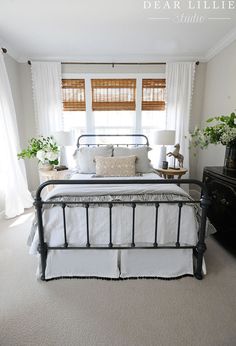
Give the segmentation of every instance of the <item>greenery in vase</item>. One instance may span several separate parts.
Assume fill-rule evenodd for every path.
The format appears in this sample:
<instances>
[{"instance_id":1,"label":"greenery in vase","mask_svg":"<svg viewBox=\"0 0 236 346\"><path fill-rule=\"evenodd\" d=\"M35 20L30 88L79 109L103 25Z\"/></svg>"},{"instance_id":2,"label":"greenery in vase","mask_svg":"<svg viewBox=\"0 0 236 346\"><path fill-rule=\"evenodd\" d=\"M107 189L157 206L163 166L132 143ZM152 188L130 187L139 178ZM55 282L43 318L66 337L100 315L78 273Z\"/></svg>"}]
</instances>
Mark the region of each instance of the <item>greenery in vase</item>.
<instances>
[{"instance_id":1,"label":"greenery in vase","mask_svg":"<svg viewBox=\"0 0 236 346\"><path fill-rule=\"evenodd\" d=\"M58 163L59 152L59 148L53 137L47 137L40 136L40 137L31 139L27 148L23 150L19 153L17 155L19 159L32 158L37 157L37 158L42 164L46 164L57 165Z\"/></svg>"},{"instance_id":2,"label":"greenery in vase","mask_svg":"<svg viewBox=\"0 0 236 346\"><path fill-rule=\"evenodd\" d=\"M202 129L199 129L197 126L191 134L191 147L199 147L202 149L207 148L209 144L220 144L220 143L224 145L229 146L236 144L236 113L232 113L227 116L222 116L210 118L205 122L213 124Z\"/></svg>"}]
</instances>

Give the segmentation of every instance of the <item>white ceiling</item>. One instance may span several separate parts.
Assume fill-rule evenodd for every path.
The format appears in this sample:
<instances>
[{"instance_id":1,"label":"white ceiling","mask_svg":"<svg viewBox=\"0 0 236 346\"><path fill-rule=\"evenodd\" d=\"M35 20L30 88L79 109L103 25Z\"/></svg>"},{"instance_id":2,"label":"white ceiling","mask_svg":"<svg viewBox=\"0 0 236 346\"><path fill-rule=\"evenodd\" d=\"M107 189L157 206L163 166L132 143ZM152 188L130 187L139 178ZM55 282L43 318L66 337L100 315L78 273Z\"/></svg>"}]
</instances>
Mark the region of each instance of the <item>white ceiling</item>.
<instances>
[{"instance_id":1,"label":"white ceiling","mask_svg":"<svg viewBox=\"0 0 236 346\"><path fill-rule=\"evenodd\" d=\"M161 61L178 59L205 60L210 58L222 48L236 39L236 9L230 10L189 10L187 0L180 0L181 10L154 10L154 1L150 0L152 8L144 10L144 0L138 0L6 0L0 0L0 41L18 61L24 61L30 59L54 59L72 61ZM174 23L175 17L183 13L187 15L204 15L204 23L186 24ZM213 0L207 0L208 5L213 5ZM168 0L169 5L173 5L174 0ZM166 0L160 0L162 5L166 4ZM196 0L192 0L192 4L198 2ZM217 0L217 4L222 2Z\"/></svg>"}]
</instances>

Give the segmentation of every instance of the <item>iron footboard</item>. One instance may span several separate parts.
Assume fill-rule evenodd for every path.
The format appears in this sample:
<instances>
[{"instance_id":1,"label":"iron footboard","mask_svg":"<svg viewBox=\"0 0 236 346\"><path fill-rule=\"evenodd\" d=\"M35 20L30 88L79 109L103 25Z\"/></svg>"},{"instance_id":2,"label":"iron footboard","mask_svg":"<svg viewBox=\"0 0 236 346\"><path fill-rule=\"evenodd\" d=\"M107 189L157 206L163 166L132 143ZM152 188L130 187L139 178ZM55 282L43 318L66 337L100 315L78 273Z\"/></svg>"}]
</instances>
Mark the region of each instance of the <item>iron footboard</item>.
<instances>
[{"instance_id":1,"label":"iron footboard","mask_svg":"<svg viewBox=\"0 0 236 346\"><path fill-rule=\"evenodd\" d=\"M40 252L42 273L41 279L45 281L45 274L47 259L47 253L51 250L89 250L132 249L192 249L197 259L197 262L194 274L196 278L200 280L203 278L202 269L203 256L206 249L205 239L206 227L206 221L207 209L210 204L210 200L207 191L206 187L202 182L193 179L153 180L97 180L52 180L45 182L39 186L34 203L37 213L39 241L38 252ZM151 184L176 184L180 185L187 184L194 184L199 186L202 192L200 200L184 201L186 200L164 201L146 201L128 202L124 201L100 202L86 202L82 204L85 209L86 227L86 244L83 246L70 246L67 239L66 218L65 208L74 204L78 204L78 202L60 201L46 201L42 200L41 195L42 190L49 185L60 185L109 184ZM43 219L42 215L43 211L43 206L48 204L60 205L62 208L64 235L64 244L61 246L49 246L45 241ZM176 234L176 241L174 245L159 245L157 241L158 237L158 214L159 206L166 203L176 204L178 209L178 218ZM184 204L199 204L201 208L201 219L198 236L198 243L194 246L187 246L180 243L182 208ZM104 204L108 206L109 228L109 242L104 245L94 245L90 243L89 207ZM135 228L136 206L142 204L151 204L155 206L155 216L153 234L153 243L145 246L135 243ZM114 206L119 204L122 205L130 205L132 209L132 223L131 236L132 240L130 244L125 245L113 243L113 234L112 211Z\"/></svg>"}]
</instances>

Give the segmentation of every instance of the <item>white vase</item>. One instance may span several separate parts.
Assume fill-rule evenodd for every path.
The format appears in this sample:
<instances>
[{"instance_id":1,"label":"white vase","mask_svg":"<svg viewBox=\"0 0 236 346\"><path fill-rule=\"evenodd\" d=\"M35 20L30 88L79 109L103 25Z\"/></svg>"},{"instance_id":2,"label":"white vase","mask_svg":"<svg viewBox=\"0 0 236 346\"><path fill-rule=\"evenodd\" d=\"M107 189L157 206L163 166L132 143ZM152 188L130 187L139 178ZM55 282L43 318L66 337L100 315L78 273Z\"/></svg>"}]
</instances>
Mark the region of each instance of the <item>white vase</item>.
<instances>
[{"instance_id":1,"label":"white vase","mask_svg":"<svg viewBox=\"0 0 236 346\"><path fill-rule=\"evenodd\" d=\"M39 162L39 165L38 166L40 170L44 171L48 171L53 170L54 166L53 165L49 163L45 163Z\"/></svg>"}]
</instances>

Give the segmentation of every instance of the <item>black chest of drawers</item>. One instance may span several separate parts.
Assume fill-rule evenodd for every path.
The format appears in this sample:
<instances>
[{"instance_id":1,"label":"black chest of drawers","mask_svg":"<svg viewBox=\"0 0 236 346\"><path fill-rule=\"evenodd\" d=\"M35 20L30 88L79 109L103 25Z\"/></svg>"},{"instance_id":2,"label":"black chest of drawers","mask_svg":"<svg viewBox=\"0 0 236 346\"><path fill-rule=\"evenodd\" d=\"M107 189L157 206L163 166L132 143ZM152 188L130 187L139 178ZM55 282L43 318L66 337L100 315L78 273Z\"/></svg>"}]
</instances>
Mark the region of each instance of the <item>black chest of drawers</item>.
<instances>
[{"instance_id":1,"label":"black chest of drawers","mask_svg":"<svg viewBox=\"0 0 236 346\"><path fill-rule=\"evenodd\" d=\"M208 216L211 222L215 227L217 231L224 232L236 232L236 172L226 170L222 167L205 167L203 174L203 181L207 186L212 203L208 211Z\"/></svg>"}]
</instances>

